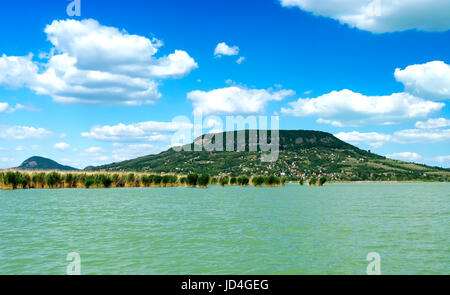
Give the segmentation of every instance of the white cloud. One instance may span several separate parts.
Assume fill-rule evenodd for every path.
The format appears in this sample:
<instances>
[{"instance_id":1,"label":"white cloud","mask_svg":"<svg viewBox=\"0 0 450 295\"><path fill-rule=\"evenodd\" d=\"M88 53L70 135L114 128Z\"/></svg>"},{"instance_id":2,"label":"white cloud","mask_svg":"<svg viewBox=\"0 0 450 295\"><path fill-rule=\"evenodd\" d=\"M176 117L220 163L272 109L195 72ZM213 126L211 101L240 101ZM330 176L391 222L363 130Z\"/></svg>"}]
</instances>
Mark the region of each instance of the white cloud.
<instances>
[{"instance_id":1,"label":"white cloud","mask_svg":"<svg viewBox=\"0 0 450 295\"><path fill-rule=\"evenodd\" d=\"M245 61L245 57L241 57L243 56L239 57L236 61L237 64L241 64Z\"/></svg>"},{"instance_id":2,"label":"white cloud","mask_svg":"<svg viewBox=\"0 0 450 295\"><path fill-rule=\"evenodd\" d=\"M224 88L212 90L207 92L198 90L194 91L188 93L187 98L193 101L194 113L213 114L253 114L262 112L269 101L280 101L288 96L294 95L296 93L291 90L281 90L277 91L261 89L249 89L238 86L232 86Z\"/></svg>"},{"instance_id":3,"label":"white cloud","mask_svg":"<svg viewBox=\"0 0 450 295\"><path fill-rule=\"evenodd\" d=\"M37 145L33 145L29 146L18 146L14 149L17 151L34 151L39 150L39 146Z\"/></svg>"},{"instance_id":4,"label":"white cloud","mask_svg":"<svg viewBox=\"0 0 450 295\"><path fill-rule=\"evenodd\" d=\"M113 150L112 155L112 159L115 161L123 161L136 158L139 157L160 152L164 149L161 148L150 144L132 144L119 149Z\"/></svg>"},{"instance_id":5,"label":"white cloud","mask_svg":"<svg viewBox=\"0 0 450 295\"><path fill-rule=\"evenodd\" d=\"M337 127L345 127L344 123L343 123L339 121L333 120L329 120L320 118L316 120L316 122L322 124L326 124L331 125Z\"/></svg>"},{"instance_id":6,"label":"white cloud","mask_svg":"<svg viewBox=\"0 0 450 295\"><path fill-rule=\"evenodd\" d=\"M88 153L99 154L97 153L105 152L103 151L105 150L100 147L92 147L85 149L85 152Z\"/></svg>"},{"instance_id":7,"label":"white cloud","mask_svg":"<svg viewBox=\"0 0 450 295\"><path fill-rule=\"evenodd\" d=\"M336 137L344 141L354 144L359 144L364 143L374 148L377 148L389 142L401 144L422 143L426 144L431 143L445 142L450 141L450 129L444 130L422 129L410 129L408 130L402 130L394 132L393 135L374 132L361 133L357 131L349 132L342 132L335 134Z\"/></svg>"},{"instance_id":8,"label":"white cloud","mask_svg":"<svg viewBox=\"0 0 450 295\"><path fill-rule=\"evenodd\" d=\"M405 0L397 1L375 0L349 0L345 1L339 0L280 0L283 7L297 7L306 11L311 12L315 15L329 17L337 20L341 23L363 30L365 30L375 33L381 33L403 31L413 29L425 31L445 31L450 29L450 1L446 0Z\"/></svg>"},{"instance_id":9,"label":"white cloud","mask_svg":"<svg viewBox=\"0 0 450 295\"><path fill-rule=\"evenodd\" d=\"M338 138L346 142L356 144L365 143L374 148L380 147L387 142L392 140L392 136L387 134L383 134L375 132L361 133L357 131L351 132L341 132L334 135Z\"/></svg>"},{"instance_id":10,"label":"white cloud","mask_svg":"<svg viewBox=\"0 0 450 295\"><path fill-rule=\"evenodd\" d=\"M11 167L15 162L16 164L16 160L12 158L6 157L0 157L0 168L7 168Z\"/></svg>"},{"instance_id":11,"label":"white cloud","mask_svg":"<svg viewBox=\"0 0 450 295\"><path fill-rule=\"evenodd\" d=\"M61 151L64 151L70 148L70 145L69 144L64 142L62 142L54 144L54 148Z\"/></svg>"},{"instance_id":12,"label":"white cloud","mask_svg":"<svg viewBox=\"0 0 450 295\"><path fill-rule=\"evenodd\" d=\"M238 55L239 53L239 47L237 46L231 46L233 47L228 46L225 42L221 42L223 43L220 43L216 46L214 54L216 56L223 56L221 55L231 56Z\"/></svg>"},{"instance_id":13,"label":"white cloud","mask_svg":"<svg viewBox=\"0 0 450 295\"><path fill-rule=\"evenodd\" d=\"M58 160L59 163L73 167L82 169L88 166L97 166L107 164L111 162L112 161L111 157L107 156L102 156L94 155L91 157L87 157L83 155L84 156L80 157L74 158L76 157L68 158L62 158Z\"/></svg>"},{"instance_id":14,"label":"white cloud","mask_svg":"<svg viewBox=\"0 0 450 295\"><path fill-rule=\"evenodd\" d=\"M389 96L368 96L348 90L336 91L314 98L298 99L298 101L289 103L290 108L282 108L282 113L299 117L314 116L319 116L318 122L329 124L340 127L345 126L359 126L369 124L382 124L387 125L396 123L401 121L426 117L432 112L440 110L445 106L444 104L425 100L411 95L407 93L396 93Z\"/></svg>"},{"instance_id":15,"label":"white cloud","mask_svg":"<svg viewBox=\"0 0 450 295\"><path fill-rule=\"evenodd\" d=\"M156 146L149 144L144 143L142 144L131 144L129 145L121 144L120 148L115 149L111 151L98 147L92 147L85 150L83 155L82 153L80 158L70 158L61 159L60 162L70 166L83 168L89 165L97 166L107 164L112 162L116 162L123 161L151 154L154 154L166 149L161 147Z\"/></svg>"},{"instance_id":16,"label":"white cloud","mask_svg":"<svg viewBox=\"0 0 450 295\"><path fill-rule=\"evenodd\" d=\"M422 156L416 153L412 152L401 152L399 153L395 153L386 155L387 158L396 159L396 160L413 161L421 160Z\"/></svg>"},{"instance_id":17,"label":"white cloud","mask_svg":"<svg viewBox=\"0 0 450 295\"><path fill-rule=\"evenodd\" d=\"M130 105L150 104L162 96L158 90L158 79L183 76L199 66L185 51L177 50L165 57L157 58L153 57L162 45L161 41L131 34L113 27L102 26L97 21L90 19L80 21L74 20L54 21L44 29L48 39L54 47L48 57L48 62L39 67L37 62L32 62L32 55L24 57L10 57L3 55L0 59L0 84L12 87L19 87L26 86L38 94L52 96L56 102L66 103L105 104Z\"/></svg>"},{"instance_id":18,"label":"white cloud","mask_svg":"<svg viewBox=\"0 0 450 295\"><path fill-rule=\"evenodd\" d=\"M15 107L11 106L7 103L0 102L0 114L4 113L8 113L16 111L17 110L24 109L27 108L20 104L17 104Z\"/></svg>"},{"instance_id":19,"label":"white cloud","mask_svg":"<svg viewBox=\"0 0 450 295\"><path fill-rule=\"evenodd\" d=\"M415 126L416 128L425 129L434 129L439 128L446 127L450 126L450 120L443 118L438 118L434 119L430 119L426 121L422 121L416 122Z\"/></svg>"},{"instance_id":20,"label":"white cloud","mask_svg":"<svg viewBox=\"0 0 450 295\"><path fill-rule=\"evenodd\" d=\"M184 128L192 128L192 124L173 122L163 122L147 121L149 122L144 122L127 125L121 123L113 126L98 126L94 127L88 132L83 132L82 136L92 139L104 141L148 141L159 142L170 141L171 136L163 133L166 132L172 133Z\"/></svg>"},{"instance_id":21,"label":"white cloud","mask_svg":"<svg viewBox=\"0 0 450 295\"><path fill-rule=\"evenodd\" d=\"M10 112L11 110L11 108L8 103L4 103L0 102L0 114L3 113Z\"/></svg>"},{"instance_id":22,"label":"white cloud","mask_svg":"<svg viewBox=\"0 0 450 295\"><path fill-rule=\"evenodd\" d=\"M170 77L180 77L185 75L198 67L197 63L195 62L193 58L188 55L185 51L179 50L175 50L175 53L170 54L166 57L160 58L156 64L149 67L151 75L157 77L163 78Z\"/></svg>"},{"instance_id":23,"label":"white cloud","mask_svg":"<svg viewBox=\"0 0 450 295\"><path fill-rule=\"evenodd\" d=\"M450 129L444 129L446 130L438 129L435 130L431 129L410 129L408 130L403 130L395 132L394 135L395 141L402 143L427 143L446 142L450 140Z\"/></svg>"},{"instance_id":24,"label":"white cloud","mask_svg":"<svg viewBox=\"0 0 450 295\"><path fill-rule=\"evenodd\" d=\"M434 159L440 163L450 162L450 155L445 155L447 156L439 156Z\"/></svg>"},{"instance_id":25,"label":"white cloud","mask_svg":"<svg viewBox=\"0 0 450 295\"><path fill-rule=\"evenodd\" d=\"M44 128L39 128L23 126L14 126L0 125L0 139L20 139L18 140L27 139L42 139L47 137L52 133Z\"/></svg>"},{"instance_id":26,"label":"white cloud","mask_svg":"<svg viewBox=\"0 0 450 295\"><path fill-rule=\"evenodd\" d=\"M72 20L56 21L46 27L45 31L50 42L54 45L57 50L77 58L77 67L83 70L103 71L134 76L150 77L148 76L159 77L178 76L186 74L197 67L196 63L185 51L177 50L173 53L167 56L158 59L153 57L157 52L159 48L163 46L162 42L154 38L151 40L145 37L136 35L132 35L123 30L121 31L116 28L101 25L95 20L90 19L81 21Z\"/></svg>"},{"instance_id":27,"label":"white cloud","mask_svg":"<svg viewBox=\"0 0 450 295\"><path fill-rule=\"evenodd\" d=\"M35 76L38 71L38 66L32 60L33 56L31 53L27 56L20 57L14 56L6 56L4 53L0 58L0 84L2 84L12 88L20 88L34 80Z\"/></svg>"},{"instance_id":28,"label":"white cloud","mask_svg":"<svg viewBox=\"0 0 450 295\"><path fill-rule=\"evenodd\" d=\"M450 66L441 61L434 61L423 64L411 65L402 70L398 68L395 71L395 78L400 82L404 84L406 91L415 95L429 99L450 99Z\"/></svg>"}]
</instances>

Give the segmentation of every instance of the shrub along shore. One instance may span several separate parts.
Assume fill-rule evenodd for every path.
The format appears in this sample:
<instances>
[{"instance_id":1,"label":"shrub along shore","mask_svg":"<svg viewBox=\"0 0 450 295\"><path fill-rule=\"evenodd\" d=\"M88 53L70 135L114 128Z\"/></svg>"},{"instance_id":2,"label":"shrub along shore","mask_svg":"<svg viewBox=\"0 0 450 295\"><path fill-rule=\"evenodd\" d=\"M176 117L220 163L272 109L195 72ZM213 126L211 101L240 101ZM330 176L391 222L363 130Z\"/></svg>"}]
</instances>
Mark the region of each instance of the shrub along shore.
<instances>
[{"instance_id":1,"label":"shrub along shore","mask_svg":"<svg viewBox=\"0 0 450 295\"><path fill-rule=\"evenodd\" d=\"M31 172L25 171L4 171L0 173L0 189L50 189L73 188L111 188L134 187L174 187L178 186L206 188L208 185L233 186L245 186L252 185L256 187L264 186L269 187L284 186L287 179L274 176L255 176L251 177L244 175L236 177L226 176L213 177L207 174L197 175L199 174L178 175L164 174L166 175L137 173L106 173L64 172L52 171L48 172L38 171ZM326 182L326 178L311 178L308 182L309 185L317 185L321 186ZM299 184L303 185L306 180L300 179Z\"/></svg>"}]
</instances>

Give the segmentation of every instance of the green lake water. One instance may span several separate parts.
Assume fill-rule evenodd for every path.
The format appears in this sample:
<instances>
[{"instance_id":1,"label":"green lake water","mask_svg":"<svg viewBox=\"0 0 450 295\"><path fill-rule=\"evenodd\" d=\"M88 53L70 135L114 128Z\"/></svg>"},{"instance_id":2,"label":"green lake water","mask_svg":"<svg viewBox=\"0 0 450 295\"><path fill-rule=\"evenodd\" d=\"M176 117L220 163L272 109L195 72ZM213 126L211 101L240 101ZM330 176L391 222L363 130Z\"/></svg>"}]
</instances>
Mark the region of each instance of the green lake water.
<instances>
[{"instance_id":1,"label":"green lake water","mask_svg":"<svg viewBox=\"0 0 450 295\"><path fill-rule=\"evenodd\" d=\"M365 274L367 265L366 257L369 252L378 252L381 257L381 273L386 274L450 274L450 183L351 183L327 185L323 187L310 187L291 184L279 188L227 187L211 186L207 189L171 188L35 190L0 191L0 274L65 274L68 262L66 258L69 252L78 252L81 256L81 274Z\"/></svg>"}]
</instances>

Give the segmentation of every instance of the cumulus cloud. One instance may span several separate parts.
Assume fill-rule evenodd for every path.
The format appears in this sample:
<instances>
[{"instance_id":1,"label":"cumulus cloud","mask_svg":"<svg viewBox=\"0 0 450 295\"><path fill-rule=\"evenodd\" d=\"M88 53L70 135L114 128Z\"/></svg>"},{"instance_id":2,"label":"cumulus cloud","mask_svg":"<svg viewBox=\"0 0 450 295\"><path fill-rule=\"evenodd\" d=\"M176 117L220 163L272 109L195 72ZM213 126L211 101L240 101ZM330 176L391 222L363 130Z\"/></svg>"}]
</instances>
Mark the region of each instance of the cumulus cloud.
<instances>
[{"instance_id":1,"label":"cumulus cloud","mask_svg":"<svg viewBox=\"0 0 450 295\"><path fill-rule=\"evenodd\" d=\"M313 13L314 15L328 17L338 20L340 23L375 33L381 33L403 31L413 29L425 31L445 31L450 29L450 2L447 0L409 0L395 1L373 0L349 0L345 1L337 0L280 0L282 6L287 7L297 7L303 10Z\"/></svg>"},{"instance_id":2,"label":"cumulus cloud","mask_svg":"<svg viewBox=\"0 0 450 295\"><path fill-rule=\"evenodd\" d=\"M422 143L434 143L450 141L450 129L445 130L433 129L408 129L394 132L393 134L386 134L374 132L370 132L364 133L356 131L348 132L342 132L335 134L336 137L344 141L354 144L366 144L374 148L377 148L389 142L401 144Z\"/></svg>"},{"instance_id":3,"label":"cumulus cloud","mask_svg":"<svg viewBox=\"0 0 450 295\"><path fill-rule=\"evenodd\" d=\"M368 96L348 90L336 91L314 98L299 99L295 102L289 102L290 108L282 108L282 113L299 117L314 116L319 116L318 122L329 124L339 127L348 126L359 126L367 124L393 124L401 121L426 117L433 112L438 111L444 107L444 104L425 100L406 93L397 93L387 96Z\"/></svg>"},{"instance_id":4,"label":"cumulus cloud","mask_svg":"<svg viewBox=\"0 0 450 295\"><path fill-rule=\"evenodd\" d=\"M73 20L54 21L44 29L48 39L54 46L47 57L49 61L40 65L32 59L32 55L21 57L3 55L0 59L0 85L17 88L25 86L41 95L50 95L55 101L64 103L107 104L130 105L150 104L162 96L158 90L158 79L184 76L199 66L185 51L177 50L168 56L157 58L155 56L162 45L161 41L131 34L113 27L104 26L91 19L79 21Z\"/></svg>"},{"instance_id":5,"label":"cumulus cloud","mask_svg":"<svg viewBox=\"0 0 450 295\"><path fill-rule=\"evenodd\" d=\"M261 89L249 89L239 86L233 86L229 87L217 89L209 91L202 91L198 90L189 92L187 96L193 103L194 113L211 114L254 114L263 112L266 105L269 101L281 101L286 97L294 95L296 93L291 90L281 90L277 91Z\"/></svg>"},{"instance_id":6,"label":"cumulus cloud","mask_svg":"<svg viewBox=\"0 0 450 295\"><path fill-rule=\"evenodd\" d=\"M438 156L434 159L438 162L441 163L450 162L450 155L446 155L444 156Z\"/></svg>"},{"instance_id":7,"label":"cumulus cloud","mask_svg":"<svg viewBox=\"0 0 450 295\"><path fill-rule=\"evenodd\" d=\"M431 129L424 130L426 129L410 129L398 131L394 133L395 139L397 142L404 143L415 143L446 142L450 140L450 129L441 130L440 128L435 130Z\"/></svg>"},{"instance_id":8,"label":"cumulus cloud","mask_svg":"<svg viewBox=\"0 0 450 295\"><path fill-rule=\"evenodd\" d=\"M83 169L88 166L97 166L106 164L111 163L112 159L110 156L108 156L102 155L102 156L93 154L95 155L88 156L90 155L81 155L81 157L63 158L58 159L57 162L61 163L62 164L81 169Z\"/></svg>"},{"instance_id":9,"label":"cumulus cloud","mask_svg":"<svg viewBox=\"0 0 450 295\"><path fill-rule=\"evenodd\" d=\"M239 47L237 46L233 46L231 47L229 46L224 42L220 43L216 46L214 53L215 56L219 56L219 57L223 55L230 56L238 55L239 53Z\"/></svg>"},{"instance_id":10,"label":"cumulus cloud","mask_svg":"<svg viewBox=\"0 0 450 295\"><path fill-rule=\"evenodd\" d=\"M38 70L38 65L32 61L33 56L31 53L27 56L6 56L4 53L0 58L0 84L4 85L11 88L19 88L25 85L30 83L35 77Z\"/></svg>"},{"instance_id":11,"label":"cumulus cloud","mask_svg":"<svg viewBox=\"0 0 450 295\"><path fill-rule=\"evenodd\" d=\"M54 148L61 151L64 151L70 148L70 145L69 144L64 142L62 142L54 144Z\"/></svg>"},{"instance_id":12,"label":"cumulus cloud","mask_svg":"<svg viewBox=\"0 0 450 295\"><path fill-rule=\"evenodd\" d=\"M429 119L426 121L422 121L416 122L415 126L416 128L425 129L432 129L446 127L450 126L450 120L443 118L437 118L435 119Z\"/></svg>"},{"instance_id":13,"label":"cumulus cloud","mask_svg":"<svg viewBox=\"0 0 450 295\"><path fill-rule=\"evenodd\" d=\"M84 132L80 135L87 138L104 141L138 141L161 142L170 141L171 137L168 133L173 133L181 129L192 128L192 124L175 122L165 122L147 121L149 122L144 122L126 125L121 123L113 126L95 126L88 132Z\"/></svg>"},{"instance_id":14,"label":"cumulus cloud","mask_svg":"<svg viewBox=\"0 0 450 295\"><path fill-rule=\"evenodd\" d=\"M13 158L7 157L0 157L0 168L8 168L13 166L14 165L18 165L17 161Z\"/></svg>"},{"instance_id":15,"label":"cumulus cloud","mask_svg":"<svg viewBox=\"0 0 450 295\"><path fill-rule=\"evenodd\" d=\"M27 139L42 139L47 137L51 135L51 132L43 128L39 128L24 126L14 126L0 125L0 139L16 139L20 140Z\"/></svg>"},{"instance_id":16,"label":"cumulus cloud","mask_svg":"<svg viewBox=\"0 0 450 295\"><path fill-rule=\"evenodd\" d=\"M241 64L245 61L245 57L241 57L243 56L239 57L236 61L237 64Z\"/></svg>"},{"instance_id":17,"label":"cumulus cloud","mask_svg":"<svg viewBox=\"0 0 450 295\"><path fill-rule=\"evenodd\" d=\"M100 147L91 147L84 150L86 151L84 152L88 153L92 153L97 154L105 151Z\"/></svg>"},{"instance_id":18,"label":"cumulus cloud","mask_svg":"<svg viewBox=\"0 0 450 295\"><path fill-rule=\"evenodd\" d=\"M75 167L83 168L89 165L97 166L107 164L112 162L116 162L134 159L138 157L157 153L167 149L159 146L155 146L147 143L143 143L141 144L121 144L111 151L110 150L106 150L100 147L92 147L85 149L80 158L68 158L60 159L60 163L64 163L65 165L69 165Z\"/></svg>"},{"instance_id":19,"label":"cumulus cloud","mask_svg":"<svg viewBox=\"0 0 450 295\"><path fill-rule=\"evenodd\" d=\"M34 109L20 104L17 104L14 106L9 105L9 103L6 103L0 102L0 114L5 113L9 113L14 112L18 110L22 110L29 109L27 110L32 110Z\"/></svg>"},{"instance_id":20,"label":"cumulus cloud","mask_svg":"<svg viewBox=\"0 0 450 295\"><path fill-rule=\"evenodd\" d=\"M421 159L422 157L422 156L414 152L402 152L398 153L395 153L386 155L387 158L406 161L416 161Z\"/></svg>"},{"instance_id":21,"label":"cumulus cloud","mask_svg":"<svg viewBox=\"0 0 450 295\"><path fill-rule=\"evenodd\" d=\"M392 136L387 134L383 134L375 132L362 133L357 131L351 132L341 132L334 135L338 138L346 142L356 144L365 143L374 148L380 147L387 142L392 140Z\"/></svg>"},{"instance_id":22,"label":"cumulus cloud","mask_svg":"<svg viewBox=\"0 0 450 295\"><path fill-rule=\"evenodd\" d=\"M405 85L405 89L406 91L415 95L429 99L450 99L450 66L441 61L434 61L422 64L411 65L402 70L397 68L394 75L397 80Z\"/></svg>"},{"instance_id":23,"label":"cumulus cloud","mask_svg":"<svg viewBox=\"0 0 450 295\"><path fill-rule=\"evenodd\" d=\"M23 146L19 145L21 146L16 146L15 150L18 151L35 151L40 149L39 145Z\"/></svg>"},{"instance_id":24,"label":"cumulus cloud","mask_svg":"<svg viewBox=\"0 0 450 295\"><path fill-rule=\"evenodd\" d=\"M112 156L111 156L114 161L123 161L147 155L152 154L159 152L161 152L163 149L160 147L149 144L131 144L119 149L116 149L112 151Z\"/></svg>"},{"instance_id":25,"label":"cumulus cloud","mask_svg":"<svg viewBox=\"0 0 450 295\"><path fill-rule=\"evenodd\" d=\"M3 113L12 112L13 110L13 109L8 103L4 103L0 102L0 114Z\"/></svg>"},{"instance_id":26,"label":"cumulus cloud","mask_svg":"<svg viewBox=\"0 0 450 295\"><path fill-rule=\"evenodd\" d=\"M175 53L171 54L166 57L159 59L157 63L149 67L150 72L152 76L157 77L163 78L172 77L179 77L185 75L194 69L198 67L197 63L194 60L187 52L180 50L175 50Z\"/></svg>"}]
</instances>

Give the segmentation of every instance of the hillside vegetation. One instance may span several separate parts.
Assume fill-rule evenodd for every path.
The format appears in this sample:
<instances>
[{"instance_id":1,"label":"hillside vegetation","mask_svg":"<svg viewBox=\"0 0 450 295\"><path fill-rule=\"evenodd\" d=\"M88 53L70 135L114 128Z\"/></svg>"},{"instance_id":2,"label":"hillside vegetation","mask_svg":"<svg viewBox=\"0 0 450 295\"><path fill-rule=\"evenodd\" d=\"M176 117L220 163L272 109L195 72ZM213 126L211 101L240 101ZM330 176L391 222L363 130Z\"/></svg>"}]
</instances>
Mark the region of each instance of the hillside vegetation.
<instances>
[{"instance_id":1,"label":"hillside vegetation","mask_svg":"<svg viewBox=\"0 0 450 295\"><path fill-rule=\"evenodd\" d=\"M105 171L167 173L187 174L192 173L235 176L244 175L274 175L291 179L306 179L324 176L331 180L359 181L363 180L386 181L405 181L410 180L433 181L448 181L450 174L450 170L442 168L393 160L361 149L342 141L328 133L317 131L293 130L280 130L280 153L277 162L261 162L261 151L249 152L248 143L249 130L246 135L245 151L239 152L217 151L209 152L204 150L200 151L177 151L171 149L156 155L150 155L131 160L90 168L91 171ZM228 132L224 137L224 142L227 135L236 137L237 132ZM197 142L204 140L205 135L195 140ZM190 145L193 150L194 143ZM269 141L271 136L269 131Z\"/></svg>"},{"instance_id":2,"label":"hillside vegetation","mask_svg":"<svg viewBox=\"0 0 450 295\"><path fill-rule=\"evenodd\" d=\"M74 171L78 169L69 166L65 166L58 163L50 159L45 158L36 156L34 156L24 161L17 169L24 170L49 170L70 171Z\"/></svg>"}]
</instances>

